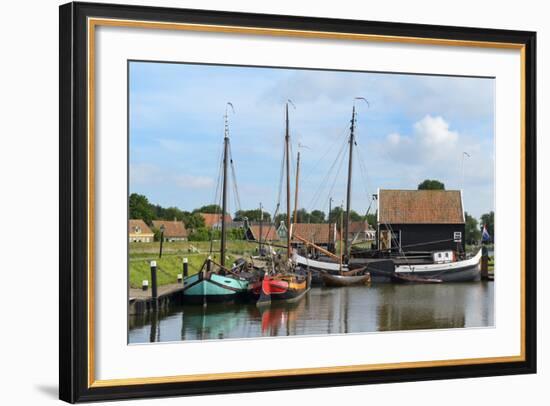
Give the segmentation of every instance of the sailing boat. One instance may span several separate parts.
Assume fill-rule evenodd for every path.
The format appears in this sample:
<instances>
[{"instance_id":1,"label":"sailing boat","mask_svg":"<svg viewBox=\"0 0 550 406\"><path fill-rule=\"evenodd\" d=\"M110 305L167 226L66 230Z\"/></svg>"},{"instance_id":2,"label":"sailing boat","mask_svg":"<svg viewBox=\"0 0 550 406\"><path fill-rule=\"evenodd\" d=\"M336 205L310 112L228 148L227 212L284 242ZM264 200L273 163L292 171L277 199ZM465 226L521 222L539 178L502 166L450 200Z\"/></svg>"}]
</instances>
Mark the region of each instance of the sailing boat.
<instances>
[{"instance_id":1,"label":"sailing boat","mask_svg":"<svg viewBox=\"0 0 550 406\"><path fill-rule=\"evenodd\" d=\"M287 208L286 225L288 230L286 251L287 255L286 261L279 257L278 264L278 272L267 272L260 284L253 287L253 294L258 296L257 306L264 306L269 305L273 302L296 302L303 298L310 288L311 280L311 275L297 275L294 271L294 264L292 260L291 249L292 231L291 227L290 194L290 140L289 125L288 104L293 102L289 100L286 104L285 115L286 120L285 143L286 190L286 204Z\"/></svg>"},{"instance_id":2,"label":"sailing boat","mask_svg":"<svg viewBox=\"0 0 550 406\"><path fill-rule=\"evenodd\" d=\"M354 140L356 109L353 105L349 142L349 150L346 217L344 235L344 265L340 265L335 261L340 259L331 253L327 253L312 243L300 238L305 243L313 247L326 256L323 260L313 260L296 254L294 259L296 263L325 275L325 282L333 285L353 282L355 275L350 275L353 271L369 273L375 281L386 282L393 281L399 283L423 283L462 282L480 280L480 270L481 250L471 258L449 262L435 262L424 264L413 264L405 257L404 261L391 257L378 250L370 251L367 256L360 256L352 252L348 234L350 219L351 189ZM366 100L358 96L357 100Z\"/></svg>"},{"instance_id":3,"label":"sailing boat","mask_svg":"<svg viewBox=\"0 0 550 406\"><path fill-rule=\"evenodd\" d=\"M349 145L348 177L347 186L345 227L342 227L342 217L340 220L340 255L337 256L299 236L294 237L328 256L331 261L317 261L295 254L294 259L297 263L319 272L321 278L326 286L346 286L364 284L370 282L370 275L365 270L365 268L360 268L353 270L348 270L347 264L343 260L350 257L350 246L348 237L349 231L351 196L352 173L353 163L353 148L355 144L355 133L356 113L355 102L352 109L352 114L350 130ZM368 103L363 97L358 97L354 99L363 100ZM342 235L345 236L342 243ZM337 265L334 260L338 261Z\"/></svg>"},{"instance_id":4,"label":"sailing boat","mask_svg":"<svg viewBox=\"0 0 550 406\"><path fill-rule=\"evenodd\" d=\"M360 268L353 270L343 271L342 264L343 255L342 250L343 243L342 240L343 231L342 222L342 214L341 212L340 225L340 263L339 261L340 270L339 274L333 274L326 272L321 272L320 275L326 287L340 287L360 285L364 285L370 283L371 280L370 273L365 273L365 268Z\"/></svg>"},{"instance_id":5,"label":"sailing boat","mask_svg":"<svg viewBox=\"0 0 550 406\"><path fill-rule=\"evenodd\" d=\"M233 110L233 103L227 102L224 118L225 126L224 135L223 170L221 230L220 264L218 264L208 257L199 273L190 276L184 279L184 288L183 290L184 300L188 302L201 303L205 305L210 301L220 302L221 301L233 301L239 298L247 292L249 283L248 279L239 275L237 271L240 269L240 265L230 269L225 266L226 246L226 229L225 214L227 210L227 178L229 154L229 141L228 106Z\"/></svg>"}]
</instances>

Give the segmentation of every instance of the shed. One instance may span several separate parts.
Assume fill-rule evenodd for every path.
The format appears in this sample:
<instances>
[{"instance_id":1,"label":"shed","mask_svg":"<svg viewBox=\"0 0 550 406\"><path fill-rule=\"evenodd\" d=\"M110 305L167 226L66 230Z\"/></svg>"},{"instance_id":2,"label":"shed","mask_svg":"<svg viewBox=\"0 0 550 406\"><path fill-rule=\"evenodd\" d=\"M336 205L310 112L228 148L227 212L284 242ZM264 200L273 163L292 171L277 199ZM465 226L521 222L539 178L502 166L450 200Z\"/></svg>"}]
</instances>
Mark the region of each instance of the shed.
<instances>
[{"instance_id":1,"label":"shed","mask_svg":"<svg viewBox=\"0 0 550 406\"><path fill-rule=\"evenodd\" d=\"M461 191L455 190L395 190L381 189L378 193L378 245L381 250L399 251L399 246L405 252L412 252L450 250L464 252L465 246L464 238L465 228L465 219Z\"/></svg>"}]
</instances>

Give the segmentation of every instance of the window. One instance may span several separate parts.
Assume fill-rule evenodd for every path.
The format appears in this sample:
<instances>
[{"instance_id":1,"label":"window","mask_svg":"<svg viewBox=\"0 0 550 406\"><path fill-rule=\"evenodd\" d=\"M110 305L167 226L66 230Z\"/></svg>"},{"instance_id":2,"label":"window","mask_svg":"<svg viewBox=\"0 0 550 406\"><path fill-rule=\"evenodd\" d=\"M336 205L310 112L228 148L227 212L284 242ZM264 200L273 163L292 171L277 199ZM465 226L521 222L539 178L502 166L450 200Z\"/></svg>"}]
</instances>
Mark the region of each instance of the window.
<instances>
[{"instance_id":1,"label":"window","mask_svg":"<svg viewBox=\"0 0 550 406\"><path fill-rule=\"evenodd\" d=\"M454 232L454 242L461 242L462 240L462 233L460 232Z\"/></svg>"}]
</instances>

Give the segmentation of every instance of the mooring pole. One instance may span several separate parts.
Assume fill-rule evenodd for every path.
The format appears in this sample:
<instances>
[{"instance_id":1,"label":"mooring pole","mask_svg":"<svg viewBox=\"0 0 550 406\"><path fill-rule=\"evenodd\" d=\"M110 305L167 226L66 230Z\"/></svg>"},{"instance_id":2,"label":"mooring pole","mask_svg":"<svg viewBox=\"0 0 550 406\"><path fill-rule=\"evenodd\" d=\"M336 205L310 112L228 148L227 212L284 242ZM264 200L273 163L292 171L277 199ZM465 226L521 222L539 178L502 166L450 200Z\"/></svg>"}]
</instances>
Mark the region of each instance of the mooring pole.
<instances>
[{"instance_id":1,"label":"mooring pole","mask_svg":"<svg viewBox=\"0 0 550 406\"><path fill-rule=\"evenodd\" d=\"M160 227L160 233L161 231L160 238L160 243L159 256L159 260L162 256L163 244L164 237L164 234L165 228L163 224Z\"/></svg>"},{"instance_id":2,"label":"mooring pole","mask_svg":"<svg viewBox=\"0 0 550 406\"><path fill-rule=\"evenodd\" d=\"M185 285L185 280L188 276L188 258L184 258L183 261L183 272L182 283L184 287Z\"/></svg>"},{"instance_id":3,"label":"mooring pole","mask_svg":"<svg viewBox=\"0 0 550 406\"><path fill-rule=\"evenodd\" d=\"M157 281L157 265L156 261L151 261L150 264L151 278L152 288L152 292L151 292L153 301L153 305L156 309L157 300L158 298Z\"/></svg>"}]
</instances>

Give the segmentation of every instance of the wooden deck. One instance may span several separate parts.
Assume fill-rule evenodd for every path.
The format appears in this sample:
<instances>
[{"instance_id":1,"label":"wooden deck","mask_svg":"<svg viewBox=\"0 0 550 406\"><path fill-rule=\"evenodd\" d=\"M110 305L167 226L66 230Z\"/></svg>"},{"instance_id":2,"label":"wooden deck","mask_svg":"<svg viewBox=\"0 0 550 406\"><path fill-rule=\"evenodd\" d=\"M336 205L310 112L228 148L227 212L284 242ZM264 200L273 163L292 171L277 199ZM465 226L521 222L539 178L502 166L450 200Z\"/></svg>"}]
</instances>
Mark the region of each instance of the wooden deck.
<instances>
[{"instance_id":1,"label":"wooden deck","mask_svg":"<svg viewBox=\"0 0 550 406\"><path fill-rule=\"evenodd\" d=\"M177 304L182 303L183 297L183 285L181 284L172 284L160 286L158 288L158 297L155 303L151 295L152 291L150 287L146 292L141 289L130 289L128 308L129 315L135 315L148 313L148 312L167 307L171 304Z\"/></svg>"}]
</instances>

